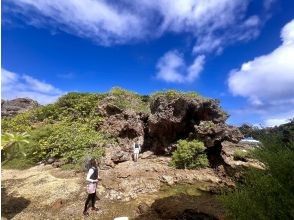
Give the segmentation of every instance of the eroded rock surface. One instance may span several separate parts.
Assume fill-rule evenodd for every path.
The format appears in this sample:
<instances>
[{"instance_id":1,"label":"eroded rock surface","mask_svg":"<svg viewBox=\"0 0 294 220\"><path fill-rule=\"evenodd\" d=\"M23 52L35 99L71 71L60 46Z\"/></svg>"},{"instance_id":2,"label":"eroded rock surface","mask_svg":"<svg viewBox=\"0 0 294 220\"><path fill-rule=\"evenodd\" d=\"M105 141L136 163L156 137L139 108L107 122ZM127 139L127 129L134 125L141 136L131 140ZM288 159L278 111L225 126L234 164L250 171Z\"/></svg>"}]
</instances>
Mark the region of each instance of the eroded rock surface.
<instances>
[{"instance_id":1,"label":"eroded rock surface","mask_svg":"<svg viewBox=\"0 0 294 220\"><path fill-rule=\"evenodd\" d=\"M29 98L16 98L18 99L8 100L1 100L1 116L3 117L14 116L18 114L26 111L37 107L41 105L37 102Z\"/></svg>"},{"instance_id":2,"label":"eroded rock surface","mask_svg":"<svg viewBox=\"0 0 294 220\"><path fill-rule=\"evenodd\" d=\"M180 139L184 139L195 134L194 126L198 126L201 121L210 121L213 123L224 123L228 116L219 106L219 104L216 100L206 99L199 97L192 97L180 96L172 98L169 98L165 96L159 96L150 103L151 114L148 120L148 136L150 137L148 144L151 150L157 153L164 153L169 151L168 147L173 143Z\"/></svg>"}]
</instances>

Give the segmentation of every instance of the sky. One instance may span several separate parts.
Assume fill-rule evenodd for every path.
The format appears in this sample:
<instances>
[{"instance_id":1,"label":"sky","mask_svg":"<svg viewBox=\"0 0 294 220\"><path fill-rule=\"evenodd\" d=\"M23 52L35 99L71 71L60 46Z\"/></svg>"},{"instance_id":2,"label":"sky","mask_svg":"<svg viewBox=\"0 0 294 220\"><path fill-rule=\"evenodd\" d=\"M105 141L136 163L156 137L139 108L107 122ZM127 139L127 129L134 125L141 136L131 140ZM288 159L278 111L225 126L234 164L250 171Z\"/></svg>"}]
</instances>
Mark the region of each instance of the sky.
<instances>
[{"instance_id":1,"label":"sky","mask_svg":"<svg viewBox=\"0 0 294 220\"><path fill-rule=\"evenodd\" d=\"M69 92L107 92L113 87L118 86L142 94L151 94L158 90L175 89L183 91L194 91L206 97L219 99L222 107L230 116L227 122L234 125L246 123L253 125L272 126L281 124L294 117L294 1L288 0L118 0L69 0L65 1L55 0L2 0L2 33L1 99L11 99L19 97L29 97L43 104L53 103L61 96Z\"/></svg>"}]
</instances>

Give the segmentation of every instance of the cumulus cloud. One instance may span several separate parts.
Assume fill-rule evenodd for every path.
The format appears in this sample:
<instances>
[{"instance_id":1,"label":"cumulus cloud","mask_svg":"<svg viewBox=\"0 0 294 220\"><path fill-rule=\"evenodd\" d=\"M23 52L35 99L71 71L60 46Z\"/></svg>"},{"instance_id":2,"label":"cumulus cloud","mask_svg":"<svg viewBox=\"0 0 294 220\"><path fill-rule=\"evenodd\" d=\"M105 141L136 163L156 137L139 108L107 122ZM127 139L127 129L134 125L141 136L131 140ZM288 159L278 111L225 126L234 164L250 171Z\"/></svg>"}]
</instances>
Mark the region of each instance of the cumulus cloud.
<instances>
[{"instance_id":1,"label":"cumulus cloud","mask_svg":"<svg viewBox=\"0 0 294 220\"><path fill-rule=\"evenodd\" d=\"M193 63L189 66L187 66L183 58L182 54L181 54L177 51L169 51L158 61L157 66L157 78L163 80L167 82L176 82L180 83L187 82L191 82L195 80L198 76L202 70L205 61L205 57L204 55L198 56L194 59Z\"/></svg>"},{"instance_id":2,"label":"cumulus cloud","mask_svg":"<svg viewBox=\"0 0 294 220\"><path fill-rule=\"evenodd\" d=\"M13 99L21 97L28 97L38 101L38 102L42 104L46 104L51 103L57 100L57 98L61 96L64 92L50 84L43 82L28 75L23 74L23 75L18 74L7 70L2 68L1 71L2 89L1 91L3 99Z\"/></svg>"},{"instance_id":3,"label":"cumulus cloud","mask_svg":"<svg viewBox=\"0 0 294 220\"><path fill-rule=\"evenodd\" d=\"M281 33L281 37L283 42L279 47L269 54L255 58L254 60L244 63L239 70L234 70L230 73L229 80L229 89L233 94L249 98L250 102L255 105L273 104L294 103L294 64L293 60L294 54L294 19L284 27Z\"/></svg>"},{"instance_id":4,"label":"cumulus cloud","mask_svg":"<svg viewBox=\"0 0 294 220\"><path fill-rule=\"evenodd\" d=\"M260 109L266 112L277 112L281 111L284 112L290 109L294 109L294 64L293 60L294 56L294 19L284 26L281 32L281 37L282 43L280 46L270 53L256 58L243 64L240 69L231 71L228 81L229 89L233 95L246 97L254 109ZM278 120L268 119L272 122Z\"/></svg>"}]
</instances>

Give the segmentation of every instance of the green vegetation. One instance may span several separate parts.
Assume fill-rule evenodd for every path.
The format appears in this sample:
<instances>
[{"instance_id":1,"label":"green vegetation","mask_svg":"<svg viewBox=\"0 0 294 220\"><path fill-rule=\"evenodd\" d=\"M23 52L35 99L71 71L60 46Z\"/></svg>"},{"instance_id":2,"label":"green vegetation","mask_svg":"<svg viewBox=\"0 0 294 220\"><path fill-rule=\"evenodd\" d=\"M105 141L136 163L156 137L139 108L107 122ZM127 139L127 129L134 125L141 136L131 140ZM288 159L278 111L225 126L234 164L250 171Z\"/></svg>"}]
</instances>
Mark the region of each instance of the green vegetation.
<instances>
[{"instance_id":1,"label":"green vegetation","mask_svg":"<svg viewBox=\"0 0 294 220\"><path fill-rule=\"evenodd\" d=\"M86 93L69 93L62 97L55 103L40 107L18 115L14 117L2 119L2 131L7 132L17 137L22 132L27 132L30 136L25 149L21 150L27 157L17 154L18 162L9 160L13 159L9 157L4 157L5 163L10 167L16 164L16 167L25 166L53 157L61 159L66 163L77 164L84 156L90 154L100 158L104 153L103 145L107 142L113 141L113 139L100 131L96 131L96 125L100 123L104 120L97 114L97 108L99 103L106 95ZM8 155L3 150L2 155ZM12 148L15 155L16 148Z\"/></svg>"},{"instance_id":2,"label":"green vegetation","mask_svg":"<svg viewBox=\"0 0 294 220\"><path fill-rule=\"evenodd\" d=\"M24 132L25 133L14 133L16 134L9 133L5 133L2 135L1 136L1 141L2 159L4 159L9 160L13 158L17 157L21 154L23 154L25 157L24 149L25 145L29 144L28 137L29 139L29 135L28 134Z\"/></svg>"},{"instance_id":3,"label":"green vegetation","mask_svg":"<svg viewBox=\"0 0 294 220\"><path fill-rule=\"evenodd\" d=\"M227 209L228 211L228 215L233 219L259 219L263 220L280 219L294 219L294 171L294 144L293 140L285 139L284 135L293 132L294 124L292 123L281 126L276 128L275 131L279 131L272 136L272 131L267 129L259 129L258 136L263 143L264 147L255 150L253 154L257 159L265 164L266 168L265 170L249 169L245 174L243 182L238 185L236 190L221 196L221 200Z\"/></svg>"},{"instance_id":4,"label":"green vegetation","mask_svg":"<svg viewBox=\"0 0 294 220\"><path fill-rule=\"evenodd\" d=\"M69 122L61 122L53 124L49 124L43 127L32 132L32 143L28 152L28 156L34 161L39 161L45 158L53 157L58 158L62 158L67 163L77 163L85 154L90 153L95 153L99 156L102 156L104 152L102 146L106 143L106 138L102 133L97 132L86 124L75 122L67 123Z\"/></svg>"},{"instance_id":5,"label":"green vegetation","mask_svg":"<svg viewBox=\"0 0 294 220\"><path fill-rule=\"evenodd\" d=\"M2 168L7 169L17 169L22 170L27 169L35 165L35 163L28 159L22 156L17 156L19 157L15 157L9 160L6 160L1 164Z\"/></svg>"},{"instance_id":6,"label":"green vegetation","mask_svg":"<svg viewBox=\"0 0 294 220\"><path fill-rule=\"evenodd\" d=\"M26 131L29 136L28 139L29 143L24 148L21 152L25 152L26 158L21 154L17 154L17 157L21 162L13 164L23 165L27 162L29 164L45 160L51 157L58 158L66 163L65 167L77 166L86 155L95 155L100 158L104 153L104 144L114 142L114 138L105 133L100 129L100 125L105 120L99 110L99 106L106 104L112 104L123 110L131 110L137 112L149 113L151 96L142 96L136 93L128 91L118 87L114 87L110 92L101 94L93 93L79 93L75 92L69 93L59 98L56 103L38 107L34 109L9 118L2 118L2 132L14 135L18 135ZM194 161L188 161L189 159L185 158L185 163L183 167L192 168L200 166L205 166L207 159L200 149L195 154L191 153ZM186 93L169 90L170 91L156 93L151 97L163 95L171 98L181 96L186 96L194 98L199 97L198 94L190 92ZM10 164L12 158L7 157L1 158L5 160L5 163ZM175 166L181 166L179 162L175 162ZM1 155L8 155L4 150ZM18 151L16 147L9 149ZM182 151L178 151L180 158ZM174 156L177 157L177 152ZM192 143L192 150L194 149Z\"/></svg>"},{"instance_id":7,"label":"green vegetation","mask_svg":"<svg viewBox=\"0 0 294 220\"><path fill-rule=\"evenodd\" d=\"M109 96L107 100L109 104L110 103L118 107L123 110L127 109L132 110L136 112L144 112L148 113L150 111L149 108L149 96L140 96L139 94L132 92L128 91L118 87L114 87L109 93Z\"/></svg>"},{"instance_id":8,"label":"green vegetation","mask_svg":"<svg viewBox=\"0 0 294 220\"><path fill-rule=\"evenodd\" d=\"M239 160L246 161L249 156L249 152L246 150L241 150L239 149L235 151L233 155L234 159L235 160Z\"/></svg>"},{"instance_id":9,"label":"green vegetation","mask_svg":"<svg viewBox=\"0 0 294 220\"><path fill-rule=\"evenodd\" d=\"M158 97L163 96L169 98L167 99L172 99L183 96L193 98L204 98L195 92L183 92L175 90L167 90L165 91L161 91L154 93L151 95L151 99L153 100Z\"/></svg>"},{"instance_id":10,"label":"green vegetation","mask_svg":"<svg viewBox=\"0 0 294 220\"><path fill-rule=\"evenodd\" d=\"M177 168L186 168L190 169L209 166L208 165L208 160L206 155L204 151L205 149L204 145L202 142L195 140L190 141L184 140L179 140L177 144L177 150L173 152L171 165Z\"/></svg>"},{"instance_id":11,"label":"green vegetation","mask_svg":"<svg viewBox=\"0 0 294 220\"><path fill-rule=\"evenodd\" d=\"M263 142L268 142L268 138L270 135L273 139L294 150L294 117L293 119L289 119L289 122L280 126L276 126L271 128L265 128L261 129L257 127L244 124L240 127L240 131L246 136L251 136L256 139L259 140L263 140Z\"/></svg>"}]
</instances>

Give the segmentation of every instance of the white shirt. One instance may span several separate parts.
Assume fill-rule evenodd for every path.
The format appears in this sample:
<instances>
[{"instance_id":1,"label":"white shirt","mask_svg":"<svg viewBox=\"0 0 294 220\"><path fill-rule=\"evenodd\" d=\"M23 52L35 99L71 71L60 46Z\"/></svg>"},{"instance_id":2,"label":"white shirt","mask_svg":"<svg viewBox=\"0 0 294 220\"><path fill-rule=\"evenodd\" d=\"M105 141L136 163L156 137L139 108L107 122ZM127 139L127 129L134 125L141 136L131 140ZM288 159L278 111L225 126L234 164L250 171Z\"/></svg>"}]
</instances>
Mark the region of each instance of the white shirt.
<instances>
[{"instance_id":1,"label":"white shirt","mask_svg":"<svg viewBox=\"0 0 294 220\"><path fill-rule=\"evenodd\" d=\"M89 182L94 183L98 182L98 180L94 180L90 179L91 175L94 173L94 169L92 168L90 168L87 175L86 180ZM99 179L99 175L98 173L98 177Z\"/></svg>"},{"instance_id":2,"label":"white shirt","mask_svg":"<svg viewBox=\"0 0 294 220\"><path fill-rule=\"evenodd\" d=\"M138 143L139 147L140 148L135 148L136 143L134 143L133 146L133 152L135 153L139 153L141 150L141 145L139 144Z\"/></svg>"}]
</instances>

